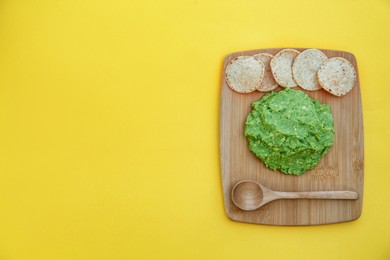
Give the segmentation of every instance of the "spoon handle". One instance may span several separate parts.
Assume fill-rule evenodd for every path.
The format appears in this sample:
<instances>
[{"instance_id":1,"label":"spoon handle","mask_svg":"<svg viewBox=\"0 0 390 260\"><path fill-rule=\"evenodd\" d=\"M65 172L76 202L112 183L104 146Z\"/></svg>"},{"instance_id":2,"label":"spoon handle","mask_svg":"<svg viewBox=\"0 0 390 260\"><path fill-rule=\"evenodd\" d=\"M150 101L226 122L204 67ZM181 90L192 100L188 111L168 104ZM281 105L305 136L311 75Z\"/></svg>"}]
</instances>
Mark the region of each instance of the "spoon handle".
<instances>
[{"instance_id":1,"label":"spoon handle","mask_svg":"<svg viewBox=\"0 0 390 260\"><path fill-rule=\"evenodd\" d=\"M358 193L350 191L327 191L305 192L283 192L275 191L275 194L285 199L346 199L355 200L353 199L358 199Z\"/></svg>"}]
</instances>

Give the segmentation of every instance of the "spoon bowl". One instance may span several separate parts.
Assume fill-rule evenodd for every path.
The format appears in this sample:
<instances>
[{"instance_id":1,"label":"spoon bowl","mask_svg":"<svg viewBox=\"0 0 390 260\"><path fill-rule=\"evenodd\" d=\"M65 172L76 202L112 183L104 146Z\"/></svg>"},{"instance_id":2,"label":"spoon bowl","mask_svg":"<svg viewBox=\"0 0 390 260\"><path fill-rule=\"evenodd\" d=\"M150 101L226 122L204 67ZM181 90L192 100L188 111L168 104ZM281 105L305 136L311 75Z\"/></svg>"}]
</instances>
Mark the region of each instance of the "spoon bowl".
<instances>
[{"instance_id":1,"label":"spoon bowl","mask_svg":"<svg viewBox=\"0 0 390 260\"><path fill-rule=\"evenodd\" d=\"M234 205L243 210L248 211L255 210L259 208L272 201L280 199L335 199L354 200L358 199L358 193L351 191L327 191L305 192L286 192L276 191L272 190L257 182L248 180L242 180L235 185L232 190L231 197Z\"/></svg>"},{"instance_id":2,"label":"spoon bowl","mask_svg":"<svg viewBox=\"0 0 390 260\"><path fill-rule=\"evenodd\" d=\"M233 189L232 194L232 199L234 204L238 207L244 210L252 210L257 209L263 200L263 191L261 187L258 183L251 181L242 181L238 183L237 183Z\"/></svg>"}]
</instances>

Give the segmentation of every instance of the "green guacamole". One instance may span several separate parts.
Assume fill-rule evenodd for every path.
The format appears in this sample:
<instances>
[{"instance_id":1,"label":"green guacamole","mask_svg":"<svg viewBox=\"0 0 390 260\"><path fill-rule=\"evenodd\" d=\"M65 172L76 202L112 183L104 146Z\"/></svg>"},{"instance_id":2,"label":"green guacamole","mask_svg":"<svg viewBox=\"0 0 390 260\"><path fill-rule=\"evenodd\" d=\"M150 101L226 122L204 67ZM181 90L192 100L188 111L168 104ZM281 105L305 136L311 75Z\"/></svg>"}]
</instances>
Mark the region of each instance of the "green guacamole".
<instances>
[{"instance_id":1,"label":"green guacamole","mask_svg":"<svg viewBox=\"0 0 390 260\"><path fill-rule=\"evenodd\" d=\"M277 93L273 92L264 96L259 100L252 104L253 109L246 119L245 128L245 136L247 137L250 151L252 152L264 162L267 167L273 170L278 170L286 174L300 175L316 166L320 160L328 151L333 144L334 140L334 125L332 116L330 106L319 102L310 98L302 91L287 88Z\"/></svg>"}]
</instances>

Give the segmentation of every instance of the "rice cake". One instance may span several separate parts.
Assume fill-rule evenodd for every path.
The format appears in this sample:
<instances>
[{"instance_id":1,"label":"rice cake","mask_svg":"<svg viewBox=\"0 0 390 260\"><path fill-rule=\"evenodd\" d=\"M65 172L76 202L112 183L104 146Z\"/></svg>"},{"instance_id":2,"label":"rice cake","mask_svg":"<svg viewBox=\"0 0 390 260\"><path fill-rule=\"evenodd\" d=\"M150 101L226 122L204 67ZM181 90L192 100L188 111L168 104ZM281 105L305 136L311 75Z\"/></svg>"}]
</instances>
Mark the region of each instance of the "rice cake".
<instances>
[{"instance_id":1,"label":"rice cake","mask_svg":"<svg viewBox=\"0 0 390 260\"><path fill-rule=\"evenodd\" d=\"M238 56L230 61L226 67L225 71L226 75L226 81L228 86L233 90L239 93L249 93L254 91L260 86L264 76L264 70L265 70L263 62L260 61L251 56Z\"/></svg>"},{"instance_id":2,"label":"rice cake","mask_svg":"<svg viewBox=\"0 0 390 260\"><path fill-rule=\"evenodd\" d=\"M298 85L297 84L293 78L292 71L292 67L294 60L298 55L300 52L294 49L283 49L273 57L270 63L271 69L276 82L281 86L284 87L295 87Z\"/></svg>"},{"instance_id":3,"label":"rice cake","mask_svg":"<svg viewBox=\"0 0 390 260\"><path fill-rule=\"evenodd\" d=\"M321 85L318 82L316 75L319 68L322 63L328 59L324 53L317 49L307 49L300 53L295 59L292 67L293 77L296 83L302 88L309 91L313 91L321 89Z\"/></svg>"},{"instance_id":4,"label":"rice cake","mask_svg":"<svg viewBox=\"0 0 390 260\"><path fill-rule=\"evenodd\" d=\"M318 81L322 88L334 95L339 96L347 95L346 94L351 91L355 84L356 80L356 72L352 64L347 60L340 57L336 57L326 60L320 67L317 73L317 77Z\"/></svg>"},{"instance_id":5,"label":"rice cake","mask_svg":"<svg viewBox=\"0 0 390 260\"><path fill-rule=\"evenodd\" d=\"M270 65L270 61L271 61L273 57L274 56L268 53L260 53L253 55L253 57L258 60L262 61L265 67L264 76L262 81L260 85L257 89L258 91L265 92L271 91L277 88L279 86L278 85L273 76L272 71Z\"/></svg>"}]
</instances>

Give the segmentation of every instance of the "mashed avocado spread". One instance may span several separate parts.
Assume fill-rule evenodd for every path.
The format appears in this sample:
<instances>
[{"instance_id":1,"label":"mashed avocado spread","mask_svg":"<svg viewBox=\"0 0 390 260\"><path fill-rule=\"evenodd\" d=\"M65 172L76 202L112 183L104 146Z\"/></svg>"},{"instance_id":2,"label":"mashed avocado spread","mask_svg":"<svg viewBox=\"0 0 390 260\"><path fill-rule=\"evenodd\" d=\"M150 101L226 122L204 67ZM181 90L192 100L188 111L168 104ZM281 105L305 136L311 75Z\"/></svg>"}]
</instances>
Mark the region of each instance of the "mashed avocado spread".
<instances>
[{"instance_id":1,"label":"mashed avocado spread","mask_svg":"<svg viewBox=\"0 0 390 260\"><path fill-rule=\"evenodd\" d=\"M246 119L245 128L245 134L249 143L249 149L264 162L267 167L273 170L278 170L286 174L301 175L306 171L315 167L323 156L328 152L334 141L334 125L332 116L330 106L319 102L310 98L302 91L287 88L277 93L273 92L264 96L259 100L251 104L253 109Z\"/></svg>"}]
</instances>

